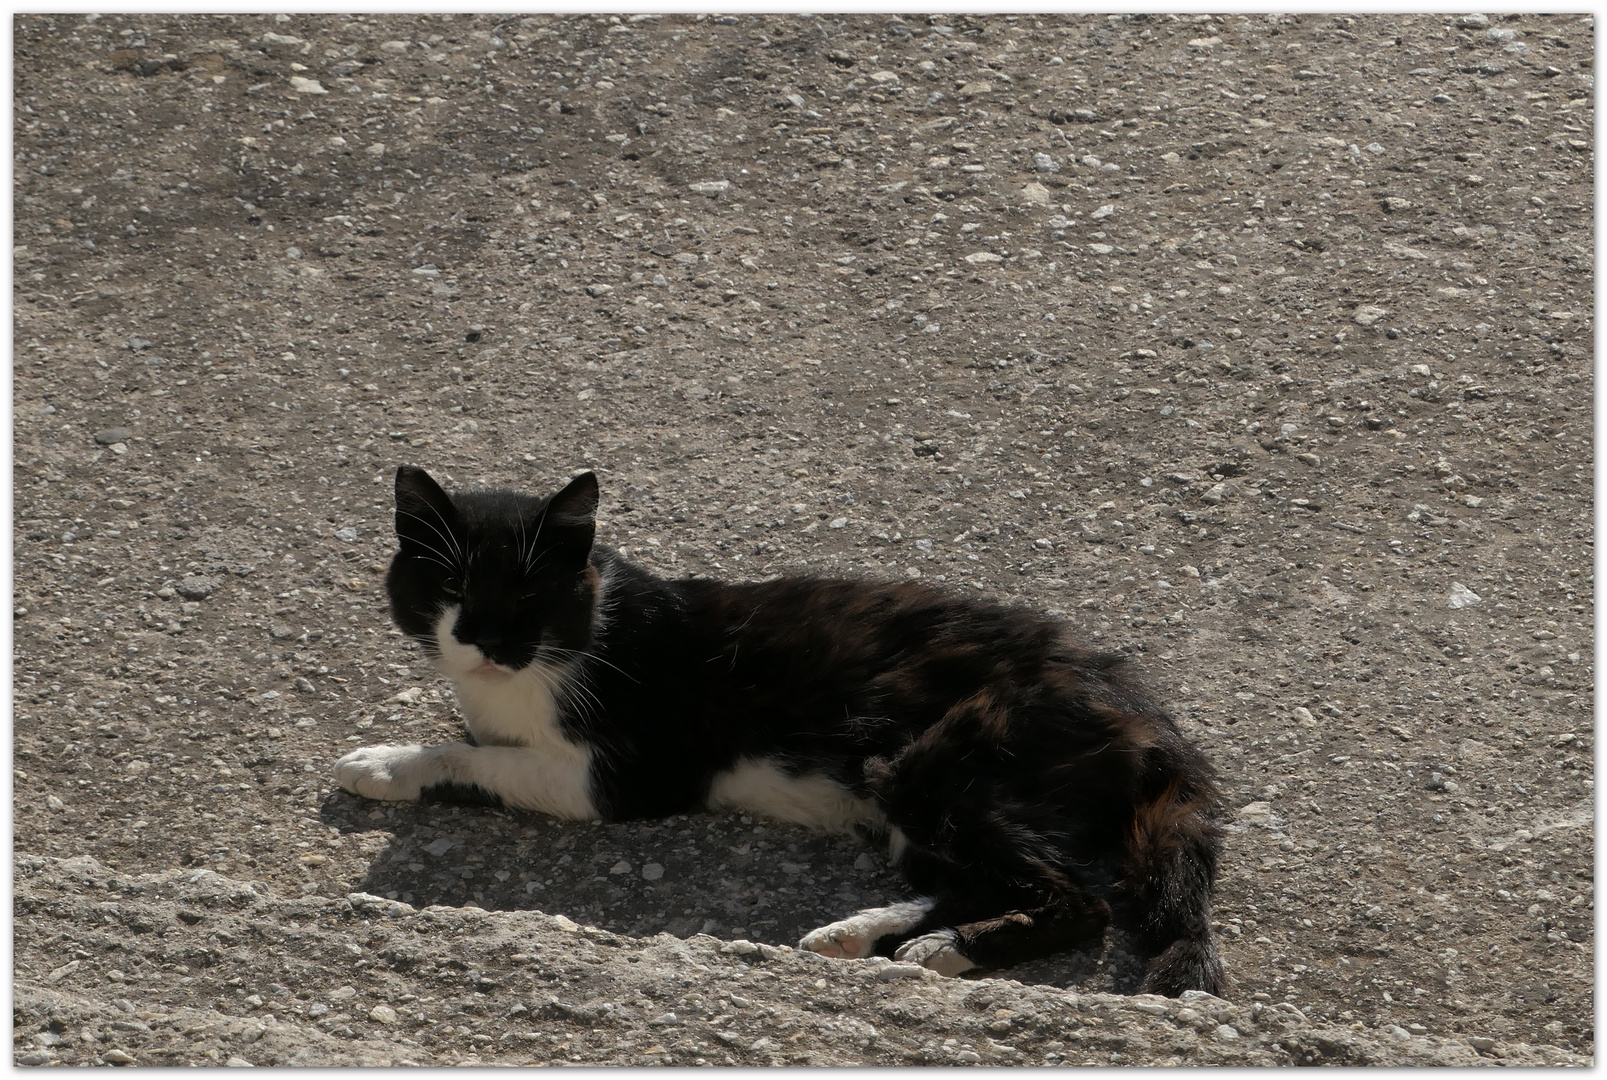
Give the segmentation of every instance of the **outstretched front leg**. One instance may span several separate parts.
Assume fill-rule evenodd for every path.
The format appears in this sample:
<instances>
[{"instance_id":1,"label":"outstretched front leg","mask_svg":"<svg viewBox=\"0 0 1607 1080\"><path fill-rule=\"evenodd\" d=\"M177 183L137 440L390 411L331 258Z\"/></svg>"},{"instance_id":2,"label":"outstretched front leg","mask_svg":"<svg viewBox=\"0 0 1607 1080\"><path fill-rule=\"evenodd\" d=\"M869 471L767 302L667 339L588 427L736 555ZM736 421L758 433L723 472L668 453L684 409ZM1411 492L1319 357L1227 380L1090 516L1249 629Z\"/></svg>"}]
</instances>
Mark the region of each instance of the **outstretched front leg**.
<instances>
[{"instance_id":1,"label":"outstretched front leg","mask_svg":"<svg viewBox=\"0 0 1607 1080\"><path fill-rule=\"evenodd\" d=\"M361 748L344 756L334 765L335 780L347 791L370 799L411 802L429 793L448 793L474 801L497 801L505 805L545 813L559 818L585 820L600 816L591 791L590 750L580 750L570 755L554 755L551 750L512 746L479 746L458 742L429 747L387 745Z\"/></svg>"}]
</instances>

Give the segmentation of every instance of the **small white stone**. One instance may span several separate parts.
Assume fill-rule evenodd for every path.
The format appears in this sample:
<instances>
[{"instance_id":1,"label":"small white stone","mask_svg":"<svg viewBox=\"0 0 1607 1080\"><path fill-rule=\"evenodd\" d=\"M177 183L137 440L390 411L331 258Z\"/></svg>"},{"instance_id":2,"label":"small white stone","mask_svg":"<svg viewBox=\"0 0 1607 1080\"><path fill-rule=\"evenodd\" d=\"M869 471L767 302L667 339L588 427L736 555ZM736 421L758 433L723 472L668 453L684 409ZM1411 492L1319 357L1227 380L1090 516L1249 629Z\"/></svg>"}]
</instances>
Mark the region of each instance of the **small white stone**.
<instances>
[{"instance_id":1,"label":"small white stone","mask_svg":"<svg viewBox=\"0 0 1607 1080\"><path fill-rule=\"evenodd\" d=\"M651 862L644 865L642 869L641 874L644 880L653 881L659 880L663 877L665 872L664 867L660 864Z\"/></svg>"},{"instance_id":2,"label":"small white stone","mask_svg":"<svg viewBox=\"0 0 1607 1080\"><path fill-rule=\"evenodd\" d=\"M876 969L876 978L881 981L892 981L902 979L920 978L926 969L920 965L916 964L895 962L882 965Z\"/></svg>"},{"instance_id":3,"label":"small white stone","mask_svg":"<svg viewBox=\"0 0 1607 1080\"><path fill-rule=\"evenodd\" d=\"M289 80L293 89L298 93L320 95L329 93L319 81L301 76L291 76Z\"/></svg>"},{"instance_id":4,"label":"small white stone","mask_svg":"<svg viewBox=\"0 0 1607 1080\"><path fill-rule=\"evenodd\" d=\"M1450 593L1447 603L1450 608L1459 609L1482 602L1482 597L1460 582L1452 582Z\"/></svg>"}]
</instances>

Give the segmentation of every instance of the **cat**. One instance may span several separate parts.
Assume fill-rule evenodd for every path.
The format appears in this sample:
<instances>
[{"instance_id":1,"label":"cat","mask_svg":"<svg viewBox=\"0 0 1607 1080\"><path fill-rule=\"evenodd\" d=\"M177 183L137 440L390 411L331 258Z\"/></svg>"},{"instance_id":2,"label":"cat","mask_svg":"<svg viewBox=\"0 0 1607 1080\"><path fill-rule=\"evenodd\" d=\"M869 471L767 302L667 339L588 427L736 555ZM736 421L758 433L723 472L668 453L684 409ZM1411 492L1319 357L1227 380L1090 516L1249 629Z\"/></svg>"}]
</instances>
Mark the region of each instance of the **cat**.
<instances>
[{"instance_id":1,"label":"cat","mask_svg":"<svg viewBox=\"0 0 1607 1080\"><path fill-rule=\"evenodd\" d=\"M546 499L494 488L446 493L424 470L403 465L395 474L397 551L386 577L391 616L454 684L470 741L358 749L337 761L334 775L345 790L371 799L412 801L426 794L526 809L569 819L661 817L704 809L734 809L823 829L878 834L918 898L860 912L805 935L800 947L833 957L890 956L950 975L975 968L1000 968L1096 941L1116 915L1149 958L1142 990L1174 996L1193 989L1220 995L1226 985L1210 922L1210 896L1221 844L1218 793L1211 764L1137 685L1122 658L1081 647L1053 619L1023 609L954 596L925 585L797 576L745 583L661 578L595 540L599 482L587 471Z\"/></svg>"}]
</instances>

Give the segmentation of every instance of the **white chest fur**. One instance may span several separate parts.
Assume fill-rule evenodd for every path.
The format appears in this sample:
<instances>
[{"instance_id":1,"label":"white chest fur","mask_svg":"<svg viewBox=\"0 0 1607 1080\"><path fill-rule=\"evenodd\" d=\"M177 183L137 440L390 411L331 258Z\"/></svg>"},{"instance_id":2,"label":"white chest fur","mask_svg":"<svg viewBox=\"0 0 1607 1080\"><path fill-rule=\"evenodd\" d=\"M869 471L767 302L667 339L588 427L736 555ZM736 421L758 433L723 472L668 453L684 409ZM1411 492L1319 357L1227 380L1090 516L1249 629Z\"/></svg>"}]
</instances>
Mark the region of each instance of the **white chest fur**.
<instances>
[{"instance_id":1,"label":"white chest fur","mask_svg":"<svg viewBox=\"0 0 1607 1080\"><path fill-rule=\"evenodd\" d=\"M452 680L465 723L480 752L472 756L479 775L466 778L496 792L512 804L569 817L592 817L597 813L590 795L591 746L569 740L559 726L557 694L562 694L564 673L538 664L514 673L481 670L485 659L478 648L458 641L451 634L459 611L455 605L444 610L436 621L438 664L442 673Z\"/></svg>"}]
</instances>

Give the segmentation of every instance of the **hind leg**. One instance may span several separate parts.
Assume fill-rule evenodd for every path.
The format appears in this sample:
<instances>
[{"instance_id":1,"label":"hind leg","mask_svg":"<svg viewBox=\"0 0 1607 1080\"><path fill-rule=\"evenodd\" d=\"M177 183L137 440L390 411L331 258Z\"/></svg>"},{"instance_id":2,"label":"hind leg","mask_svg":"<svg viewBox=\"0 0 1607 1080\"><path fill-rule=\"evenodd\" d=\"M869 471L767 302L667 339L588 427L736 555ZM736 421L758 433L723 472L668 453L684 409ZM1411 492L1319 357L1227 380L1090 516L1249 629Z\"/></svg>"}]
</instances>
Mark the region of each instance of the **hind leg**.
<instances>
[{"instance_id":1,"label":"hind leg","mask_svg":"<svg viewBox=\"0 0 1607 1080\"><path fill-rule=\"evenodd\" d=\"M1071 890L1055 894L1036 906L1010 908L1005 896L953 898L940 901L892 954L896 960L918 963L948 976L975 968L1003 968L1082 945L1101 937L1110 919L1110 909L1103 899L1086 890Z\"/></svg>"},{"instance_id":2,"label":"hind leg","mask_svg":"<svg viewBox=\"0 0 1607 1080\"><path fill-rule=\"evenodd\" d=\"M1213 817L1214 789L1205 781L1177 774L1166 786L1135 806L1123 884L1130 901L1129 918L1140 942L1151 958L1142 991L1174 997L1189 989L1221 996L1227 983L1211 927L1211 897L1222 834Z\"/></svg>"},{"instance_id":3,"label":"hind leg","mask_svg":"<svg viewBox=\"0 0 1607 1080\"><path fill-rule=\"evenodd\" d=\"M933 907L933 900L920 899L878 908L864 909L849 917L819 928L804 936L800 943L801 948L834 958L862 958L875 953L877 942L887 938L903 939L915 927L921 924Z\"/></svg>"}]
</instances>

